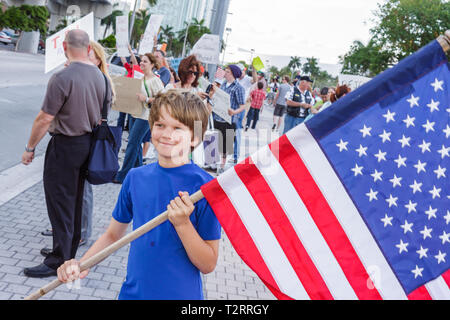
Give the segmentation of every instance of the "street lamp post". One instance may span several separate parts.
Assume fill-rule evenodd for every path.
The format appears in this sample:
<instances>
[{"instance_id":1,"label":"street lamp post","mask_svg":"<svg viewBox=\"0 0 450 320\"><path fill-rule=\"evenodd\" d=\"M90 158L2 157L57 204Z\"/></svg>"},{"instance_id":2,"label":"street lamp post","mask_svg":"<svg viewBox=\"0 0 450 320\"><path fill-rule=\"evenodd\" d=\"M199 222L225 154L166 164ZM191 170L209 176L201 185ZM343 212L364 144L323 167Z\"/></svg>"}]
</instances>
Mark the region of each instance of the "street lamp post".
<instances>
[{"instance_id":1,"label":"street lamp post","mask_svg":"<svg viewBox=\"0 0 450 320\"><path fill-rule=\"evenodd\" d=\"M191 22L189 22L187 27L186 30L185 34L183 47L182 54L182 58L184 58L185 57L186 45L188 34L189 28L191 24Z\"/></svg>"},{"instance_id":2,"label":"street lamp post","mask_svg":"<svg viewBox=\"0 0 450 320\"><path fill-rule=\"evenodd\" d=\"M230 28L226 28L227 36L225 41L225 45L222 59L222 65L224 65L224 61L227 45L229 34L231 33L232 29Z\"/></svg>"}]
</instances>

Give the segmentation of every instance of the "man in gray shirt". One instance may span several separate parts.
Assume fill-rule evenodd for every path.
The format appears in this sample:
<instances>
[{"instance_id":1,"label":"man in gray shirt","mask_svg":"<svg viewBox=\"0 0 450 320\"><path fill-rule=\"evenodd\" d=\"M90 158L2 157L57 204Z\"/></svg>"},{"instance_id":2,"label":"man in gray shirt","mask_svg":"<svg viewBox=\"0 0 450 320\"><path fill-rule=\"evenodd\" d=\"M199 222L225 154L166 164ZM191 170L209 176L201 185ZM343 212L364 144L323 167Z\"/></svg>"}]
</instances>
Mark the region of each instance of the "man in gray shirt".
<instances>
[{"instance_id":1,"label":"man in gray shirt","mask_svg":"<svg viewBox=\"0 0 450 320\"><path fill-rule=\"evenodd\" d=\"M99 69L89 59L90 44L88 34L81 30L73 30L67 33L63 46L70 65L52 76L48 83L46 95L42 107L33 124L31 135L22 157L22 163L28 165L33 161L35 148L47 132L52 136L48 145L45 156L43 180L47 209L53 232L53 250L47 254L43 263L35 267L24 269L25 275L31 277L46 277L56 275L57 268L65 261L74 258L81 238L81 213L86 170L90 149L92 129L101 121L101 110L105 96L109 104L111 100L111 91L106 93L105 78Z\"/></svg>"},{"instance_id":2,"label":"man in gray shirt","mask_svg":"<svg viewBox=\"0 0 450 320\"><path fill-rule=\"evenodd\" d=\"M285 97L286 95L291 89L289 76L284 76L286 77L283 77L282 83L279 87L273 103L275 108L274 110L273 119L273 123L272 130L279 130L279 128L281 124L282 116L284 115L287 106Z\"/></svg>"}]
</instances>

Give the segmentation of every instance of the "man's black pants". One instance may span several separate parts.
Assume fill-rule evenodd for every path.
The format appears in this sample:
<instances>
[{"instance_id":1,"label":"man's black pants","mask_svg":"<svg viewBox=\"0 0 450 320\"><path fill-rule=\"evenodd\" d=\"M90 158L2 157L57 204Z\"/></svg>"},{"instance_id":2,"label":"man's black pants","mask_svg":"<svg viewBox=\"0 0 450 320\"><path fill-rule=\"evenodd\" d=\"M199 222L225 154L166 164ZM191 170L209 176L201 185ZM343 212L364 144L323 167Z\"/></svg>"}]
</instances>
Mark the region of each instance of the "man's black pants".
<instances>
[{"instance_id":1,"label":"man's black pants","mask_svg":"<svg viewBox=\"0 0 450 320\"><path fill-rule=\"evenodd\" d=\"M46 202L49 217L53 231L53 251L44 259L44 264L51 268L56 269L67 260L73 259L76 254L81 236L81 227L82 205L85 176L89 154L91 139L91 134L80 136L72 137L61 135L56 135L51 138L46 151L44 166L44 175L43 179Z\"/></svg>"}]
</instances>

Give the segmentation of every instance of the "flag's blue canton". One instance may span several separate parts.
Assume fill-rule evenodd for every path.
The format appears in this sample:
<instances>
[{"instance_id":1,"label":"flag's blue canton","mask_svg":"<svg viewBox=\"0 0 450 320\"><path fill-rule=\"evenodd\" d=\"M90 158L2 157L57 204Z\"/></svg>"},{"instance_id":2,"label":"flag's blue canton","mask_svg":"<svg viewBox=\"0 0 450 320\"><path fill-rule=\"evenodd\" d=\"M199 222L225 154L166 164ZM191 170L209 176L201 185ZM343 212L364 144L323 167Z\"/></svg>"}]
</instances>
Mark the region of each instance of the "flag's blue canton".
<instances>
[{"instance_id":1,"label":"flag's blue canton","mask_svg":"<svg viewBox=\"0 0 450 320\"><path fill-rule=\"evenodd\" d=\"M377 103L320 141L323 149L343 182L365 221L404 288L407 294L445 272L450 265L450 120L450 78L448 68L445 64L413 83L413 91L403 98L384 107Z\"/></svg>"}]
</instances>

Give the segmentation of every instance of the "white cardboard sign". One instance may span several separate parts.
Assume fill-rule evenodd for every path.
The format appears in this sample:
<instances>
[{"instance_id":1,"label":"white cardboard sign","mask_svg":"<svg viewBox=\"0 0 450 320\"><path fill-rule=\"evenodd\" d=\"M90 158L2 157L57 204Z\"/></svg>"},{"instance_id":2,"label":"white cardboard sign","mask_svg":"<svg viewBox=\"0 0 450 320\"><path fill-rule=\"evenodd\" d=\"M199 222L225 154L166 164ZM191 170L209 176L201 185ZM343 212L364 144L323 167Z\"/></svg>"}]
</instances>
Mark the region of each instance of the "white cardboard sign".
<instances>
[{"instance_id":1,"label":"white cardboard sign","mask_svg":"<svg viewBox=\"0 0 450 320\"><path fill-rule=\"evenodd\" d=\"M94 16L92 11L91 13L84 17L76 21L62 30L46 38L45 66L45 73L49 72L61 65L65 63L67 59L64 52L63 46L63 42L67 33L71 30L75 29L79 29L83 30L88 33L90 39L94 41Z\"/></svg>"},{"instance_id":2,"label":"white cardboard sign","mask_svg":"<svg viewBox=\"0 0 450 320\"><path fill-rule=\"evenodd\" d=\"M122 16L117 16L116 19L116 39L117 55L120 57L126 57L130 56L129 50L128 47L129 43L128 32L128 15L124 15Z\"/></svg>"},{"instance_id":3,"label":"white cardboard sign","mask_svg":"<svg viewBox=\"0 0 450 320\"><path fill-rule=\"evenodd\" d=\"M195 54L200 62L207 64L219 64L220 46L220 40L218 35L208 34L203 34L201 38L197 41L192 50L190 54Z\"/></svg>"},{"instance_id":4,"label":"white cardboard sign","mask_svg":"<svg viewBox=\"0 0 450 320\"><path fill-rule=\"evenodd\" d=\"M349 86L353 91L372 79L367 77L357 75L339 74L338 79L339 85L345 85Z\"/></svg>"},{"instance_id":5,"label":"white cardboard sign","mask_svg":"<svg viewBox=\"0 0 450 320\"><path fill-rule=\"evenodd\" d=\"M144 32L143 38L140 43L139 50L139 55L142 55L146 53L150 53L153 52L154 43L154 39L158 32L161 25L161 23L164 17L165 16L161 15L152 14L146 27L145 34Z\"/></svg>"}]
</instances>

